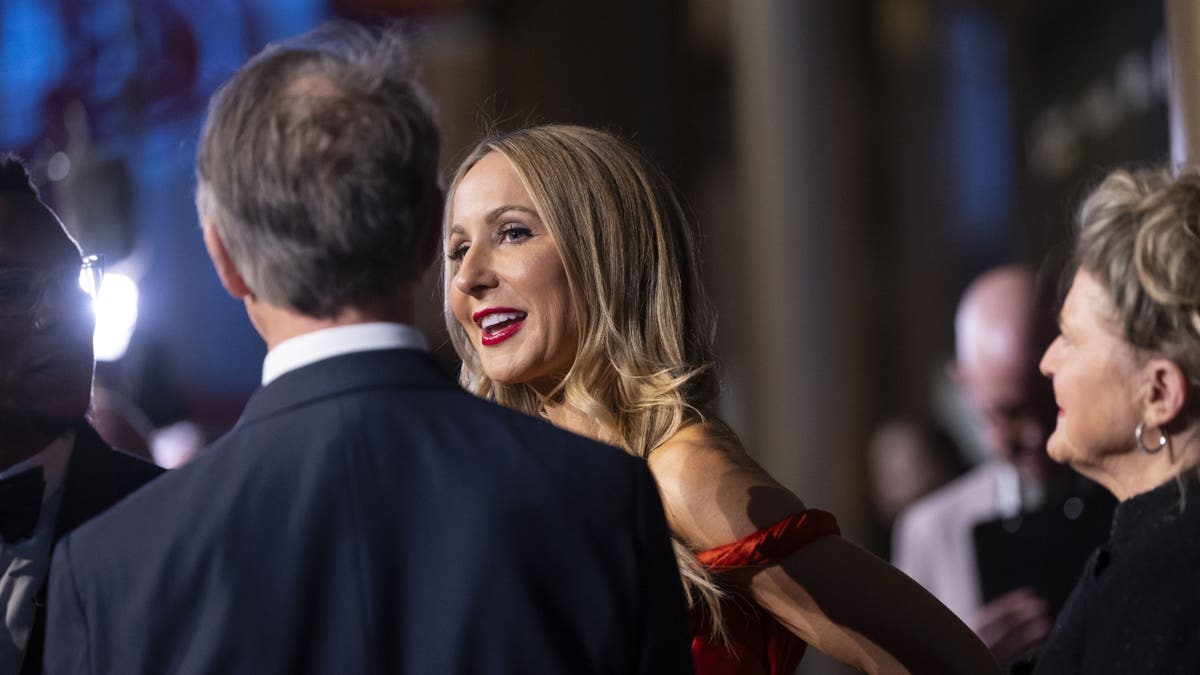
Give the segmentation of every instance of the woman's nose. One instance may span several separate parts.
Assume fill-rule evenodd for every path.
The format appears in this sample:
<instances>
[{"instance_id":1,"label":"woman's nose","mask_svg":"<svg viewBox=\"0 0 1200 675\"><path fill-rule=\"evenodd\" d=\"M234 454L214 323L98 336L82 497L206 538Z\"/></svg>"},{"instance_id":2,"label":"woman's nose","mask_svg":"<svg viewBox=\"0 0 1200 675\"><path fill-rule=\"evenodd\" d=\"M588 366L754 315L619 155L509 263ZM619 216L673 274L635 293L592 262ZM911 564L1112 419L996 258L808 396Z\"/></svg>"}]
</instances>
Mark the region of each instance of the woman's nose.
<instances>
[{"instance_id":1,"label":"woman's nose","mask_svg":"<svg viewBox=\"0 0 1200 675\"><path fill-rule=\"evenodd\" d=\"M497 282L497 276L492 267L490 256L479 246L474 246L467 249L461 260L453 279L454 286L459 292L469 295L477 295L486 290L495 287Z\"/></svg>"}]
</instances>

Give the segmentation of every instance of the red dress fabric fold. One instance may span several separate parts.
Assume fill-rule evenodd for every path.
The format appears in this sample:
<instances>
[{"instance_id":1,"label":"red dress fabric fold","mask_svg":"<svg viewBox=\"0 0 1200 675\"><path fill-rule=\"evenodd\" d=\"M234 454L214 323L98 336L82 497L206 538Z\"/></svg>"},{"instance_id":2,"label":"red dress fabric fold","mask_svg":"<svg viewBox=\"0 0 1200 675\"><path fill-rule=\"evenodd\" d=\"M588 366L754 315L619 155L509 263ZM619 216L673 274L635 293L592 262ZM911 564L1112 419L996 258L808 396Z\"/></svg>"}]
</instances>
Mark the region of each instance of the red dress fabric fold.
<instances>
[{"instance_id":1,"label":"red dress fabric fold","mask_svg":"<svg viewBox=\"0 0 1200 675\"><path fill-rule=\"evenodd\" d=\"M696 675L792 675L804 654L807 645L772 617L748 599L730 595L722 604L729 644L710 640L709 627L702 607L693 608L691 619L693 636L692 651ZM725 545L699 553L698 559L714 573L776 564L815 540L840 533L835 516L826 512L812 509L788 517L767 528Z\"/></svg>"}]
</instances>

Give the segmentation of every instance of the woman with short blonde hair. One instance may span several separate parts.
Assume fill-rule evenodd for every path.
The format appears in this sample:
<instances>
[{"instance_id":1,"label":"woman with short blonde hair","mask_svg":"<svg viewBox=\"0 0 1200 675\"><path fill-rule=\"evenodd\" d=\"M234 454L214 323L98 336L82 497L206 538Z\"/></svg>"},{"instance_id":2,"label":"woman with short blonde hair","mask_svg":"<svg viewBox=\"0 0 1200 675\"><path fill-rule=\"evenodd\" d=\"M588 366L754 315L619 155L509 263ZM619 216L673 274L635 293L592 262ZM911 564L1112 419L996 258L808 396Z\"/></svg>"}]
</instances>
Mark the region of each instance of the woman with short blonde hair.
<instances>
[{"instance_id":1,"label":"woman with short blonde hair","mask_svg":"<svg viewBox=\"0 0 1200 675\"><path fill-rule=\"evenodd\" d=\"M1059 410L1058 425L1048 442L1049 454L1109 489L1119 501L1109 541L1096 552L1058 620L1037 664L1037 673L1100 672L1200 673L1200 586L1192 581L1200 562L1200 504L1195 497L1200 459L1200 387L1200 172L1187 168L1176 177L1162 170L1114 171L1094 190L1081 207L1075 253L1077 269L1060 314L1060 334L1043 356L1042 372L1053 379Z\"/></svg>"}]
</instances>

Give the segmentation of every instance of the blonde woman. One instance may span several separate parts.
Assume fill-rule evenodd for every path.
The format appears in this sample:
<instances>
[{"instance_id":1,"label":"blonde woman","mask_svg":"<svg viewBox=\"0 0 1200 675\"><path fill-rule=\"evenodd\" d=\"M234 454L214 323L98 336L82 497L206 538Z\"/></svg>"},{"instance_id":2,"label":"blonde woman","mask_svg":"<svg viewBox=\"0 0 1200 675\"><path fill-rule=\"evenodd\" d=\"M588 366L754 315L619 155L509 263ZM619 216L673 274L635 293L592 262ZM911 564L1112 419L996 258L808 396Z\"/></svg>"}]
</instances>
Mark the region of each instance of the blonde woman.
<instances>
[{"instance_id":1,"label":"blonde woman","mask_svg":"<svg viewBox=\"0 0 1200 675\"><path fill-rule=\"evenodd\" d=\"M1094 554L1054 627L1035 673L1200 673L1200 587L1194 579L1200 564L1200 498L1196 468L1200 461L1200 193L1200 173L1191 168L1174 178L1166 171L1114 172L1090 195L1081 208L1075 254L1078 268L1060 314L1060 334L1043 355L1042 372L1052 378L1059 410L1057 426L1048 442L1049 455L1109 489L1118 500L1109 541Z\"/></svg>"},{"instance_id":2,"label":"blonde woman","mask_svg":"<svg viewBox=\"0 0 1200 675\"><path fill-rule=\"evenodd\" d=\"M867 672L984 673L997 671L987 651L961 622L908 578L840 537L832 515L811 509L759 467L708 408L717 389L713 365L713 318L701 283L696 234L666 179L626 143L604 132L572 126L540 126L484 141L462 162L450 186L445 221L445 289L447 324L463 364L461 381L472 393L545 418L557 426L613 444L648 461L662 494L692 612L694 659L698 674L791 674L808 644Z\"/></svg>"}]
</instances>

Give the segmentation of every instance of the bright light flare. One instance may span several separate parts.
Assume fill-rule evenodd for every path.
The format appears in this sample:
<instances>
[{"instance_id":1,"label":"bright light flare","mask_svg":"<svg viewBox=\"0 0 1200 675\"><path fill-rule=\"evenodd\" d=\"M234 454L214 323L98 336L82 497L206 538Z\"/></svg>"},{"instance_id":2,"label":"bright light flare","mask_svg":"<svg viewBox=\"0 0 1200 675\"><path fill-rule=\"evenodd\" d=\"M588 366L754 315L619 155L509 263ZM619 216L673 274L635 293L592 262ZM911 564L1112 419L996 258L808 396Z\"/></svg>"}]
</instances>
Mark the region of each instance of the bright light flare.
<instances>
[{"instance_id":1,"label":"bright light flare","mask_svg":"<svg viewBox=\"0 0 1200 675\"><path fill-rule=\"evenodd\" d=\"M136 284L129 276L113 273L105 273L101 281L99 288L94 297L93 308L96 320L94 338L94 346L95 358L99 361L117 361L125 354L137 321L139 292Z\"/></svg>"}]
</instances>

